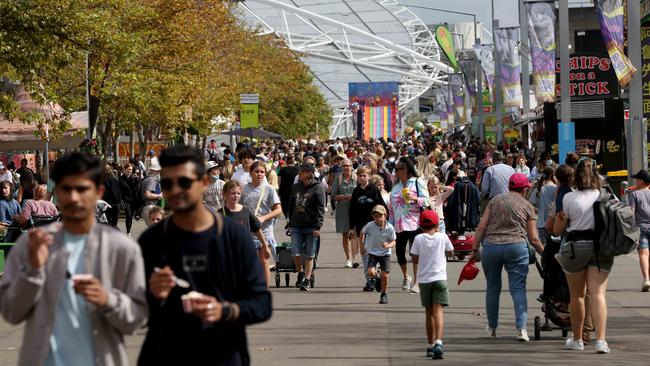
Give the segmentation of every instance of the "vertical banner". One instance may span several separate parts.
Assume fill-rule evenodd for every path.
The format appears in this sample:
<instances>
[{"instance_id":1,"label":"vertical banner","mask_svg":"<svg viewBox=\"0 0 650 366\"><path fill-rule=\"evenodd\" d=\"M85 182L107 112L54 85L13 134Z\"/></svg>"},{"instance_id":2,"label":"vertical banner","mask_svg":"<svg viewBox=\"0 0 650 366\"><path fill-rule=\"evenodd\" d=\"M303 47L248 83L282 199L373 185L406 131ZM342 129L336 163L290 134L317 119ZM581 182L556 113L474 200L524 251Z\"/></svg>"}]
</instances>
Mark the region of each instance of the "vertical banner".
<instances>
[{"instance_id":1,"label":"vertical banner","mask_svg":"<svg viewBox=\"0 0 650 366\"><path fill-rule=\"evenodd\" d=\"M624 33L625 13L623 0L597 0L598 15L600 22L603 39L609 55L620 86L623 87L628 84L637 70L632 64L630 60L624 55Z\"/></svg>"},{"instance_id":2,"label":"vertical banner","mask_svg":"<svg viewBox=\"0 0 650 366\"><path fill-rule=\"evenodd\" d=\"M461 60L459 62L462 74L463 74L468 93L470 96L474 97L476 94L476 64L475 60Z\"/></svg>"},{"instance_id":3,"label":"vertical banner","mask_svg":"<svg viewBox=\"0 0 650 366\"><path fill-rule=\"evenodd\" d=\"M441 124L441 128L445 129L448 124L448 113L447 106L445 98L445 94L441 87L434 89L434 93L436 100L434 107L434 112L439 118Z\"/></svg>"},{"instance_id":4,"label":"vertical banner","mask_svg":"<svg viewBox=\"0 0 650 366\"><path fill-rule=\"evenodd\" d=\"M650 119L650 27L645 26L641 28L641 38L642 50L647 50L646 52L642 52L642 79L643 85L642 89L643 103L643 117L649 119Z\"/></svg>"},{"instance_id":5,"label":"vertical banner","mask_svg":"<svg viewBox=\"0 0 650 366\"><path fill-rule=\"evenodd\" d=\"M558 124L558 134L559 156L559 161L563 161L567 153L576 151L575 130L575 126L574 122L562 122Z\"/></svg>"},{"instance_id":6,"label":"vertical banner","mask_svg":"<svg viewBox=\"0 0 650 366\"><path fill-rule=\"evenodd\" d=\"M397 138L398 102L399 83L395 82L376 82L374 83L349 83L349 98L350 108L357 131L357 137L364 140L383 138Z\"/></svg>"},{"instance_id":7,"label":"vertical banner","mask_svg":"<svg viewBox=\"0 0 650 366\"><path fill-rule=\"evenodd\" d=\"M456 56L455 48L453 42L451 34L446 26L440 25L435 28L435 38L438 44L445 54L449 60L452 67L457 71L459 70L459 65Z\"/></svg>"},{"instance_id":8,"label":"vertical banner","mask_svg":"<svg viewBox=\"0 0 650 366\"><path fill-rule=\"evenodd\" d=\"M522 102L521 81L521 70L520 59L515 49L519 41L519 28L510 27L495 29L494 34L497 55L499 58L500 73L503 97L503 106L507 108L512 107L519 108Z\"/></svg>"},{"instance_id":9,"label":"vertical banner","mask_svg":"<svg viewBox=\"0 0 650 366\"><path fill-rule=\"evenodd\" d=\"M493 55L493 45L474 45L473 48L476 56L480 62L483 73L487 82L488 87L492 92L494 87L495 73L495 65Z\"/></svg>"},{"instance_id":10,"label":"vertical banner","mask_svg":"<svg viewBox=\"0 0 650 366\"><path fill-rule=\"evenodd\" d=\"M240 128L259 128L259 94L240 94Z\"/></svg>"},{"instance_id":11,"label":"vertical banner","mask_svg":"<svg viewBox=\"0 0 650 366\"><path fill-rule=\"evenodd\" d=\"M450 84L448 82L447 86L444 91L445 92L444 97L447 109L448 115L448 123L451 128L455 123L455 113L452 88Z\"/></svg>"},{"instance_id":12,"label":"vertical banner","mask_svg":"<svg viewBox=\"0 0 650 366\"><path fill-rule=\"evenodd\" d=\"M453 105L457 114L459 118L460 123L465 123L465 97L463 87L463 78L461 74L449 74L450 81L449 82L451 87L453 99Z\"/></svg>"},{"instance_id":13,"label":"vertical banner","mask_svg":"<svg viewBox=\"0 0 650 366\"><path fill-rule=\"evenodd\" d=\"M556 80L555 63L556 54L555 23L556 17L553 3L538 2L525 4L528 21L532 66L533 70L534 88L536 99L539 104L546 102L555 102L555 84Z\"/></svg>"}]
</instances>

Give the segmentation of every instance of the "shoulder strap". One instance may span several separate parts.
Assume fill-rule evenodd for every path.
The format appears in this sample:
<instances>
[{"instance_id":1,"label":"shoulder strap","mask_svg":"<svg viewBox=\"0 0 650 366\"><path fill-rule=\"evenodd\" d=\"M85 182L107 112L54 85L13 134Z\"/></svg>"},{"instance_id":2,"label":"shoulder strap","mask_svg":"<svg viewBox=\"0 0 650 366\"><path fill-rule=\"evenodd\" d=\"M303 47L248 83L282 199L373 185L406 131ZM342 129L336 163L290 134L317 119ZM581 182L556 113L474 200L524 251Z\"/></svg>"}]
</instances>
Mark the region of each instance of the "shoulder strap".
<instances>
[{"instance_id":1,"label":"shoulder strap","mask_svg":"<svg viewBox=\"0 0 650 366\"><path fill-rule=\"evenodd\" d=\"M254 212L254 216L257 216L262 200L266 190L266 186L263 181L262 184L262 189L259 196L255 211Z\"/></svg>"}]
</instances>

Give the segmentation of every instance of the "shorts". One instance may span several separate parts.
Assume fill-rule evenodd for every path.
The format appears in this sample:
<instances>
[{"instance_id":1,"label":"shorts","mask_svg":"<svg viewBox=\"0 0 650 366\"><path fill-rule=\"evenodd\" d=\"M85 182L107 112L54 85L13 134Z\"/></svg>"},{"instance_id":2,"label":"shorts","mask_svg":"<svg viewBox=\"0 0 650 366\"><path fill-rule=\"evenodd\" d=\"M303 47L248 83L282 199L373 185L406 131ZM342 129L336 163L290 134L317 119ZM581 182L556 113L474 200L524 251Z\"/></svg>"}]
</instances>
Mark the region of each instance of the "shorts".
<instances>
[{"instance_id":1,"label":"shorts","mask_svg":"<svg viewBox=\"0 0 650 366\"><path fill-rule=\"evenodd\" d=\"M599 257L597 261L594 247L594 243L590 240L585 241L563 242L558 253L554 255L564 271L571 274L575 273L579 273L585 270L589 267L599 268L601 271L610 272L613 265L613 257Z\"/></svg>"},{"instance_id":2,"label":"shorts","mask_svg":"<svg viewBox=\"0 0 650 366\"><path fill-rule=\"evenodd\" d=\"M390 273L390 255L381 256L377 256L372 254L368 254L368 268L374 267L378 264L379 264L382 271L386 273Z\"/></svg>"},{"instance_id":3,"label":"shorts","mask_svg":"<svg viewBox=\"0 0 650 366\"><path fill-rule=\"evenodd\" d=\"M262 235L263 235L269 247L274 248L277 246L273 233L271 231L270 233L262 231ZM258 250L261 248L261 243L254 234L253 236L252 234L252 239L255 245Z\"/></svg>"},{"instance_id":4,"label":"shorts","mask_svg":"<svg viewBox=\"0 0 650 366\"><path fill-rule=\"evenodd\" d=\"M422 306L427 307L431 306L434 304L440 304L444 306L449 306L449 299L448 285L446 280L440 280L427 283L419 283L420 295Z\"/></svg>"},{"instance_id":5,"label":"shorts","mask_svg":"<svg viewBox=\"0 0 650 366\"><path fill-rule=\"evenodd\" d=\"M315 258L316 254L316 238L313 236L314 228L291 228L291 237L292 251L294 256L301 256L304 258Z\"/></svg>"},{"instance_id":6,"label":"shorts","mask_svg":"<svg viewBox=\"0 0 650 366\"><path fill-rule=\"evenodd\" d=\"M640 236L639 245L638 249L650 249L650 228L646 229L642 228L640 230Z\"/></svg>"}]
</instances>

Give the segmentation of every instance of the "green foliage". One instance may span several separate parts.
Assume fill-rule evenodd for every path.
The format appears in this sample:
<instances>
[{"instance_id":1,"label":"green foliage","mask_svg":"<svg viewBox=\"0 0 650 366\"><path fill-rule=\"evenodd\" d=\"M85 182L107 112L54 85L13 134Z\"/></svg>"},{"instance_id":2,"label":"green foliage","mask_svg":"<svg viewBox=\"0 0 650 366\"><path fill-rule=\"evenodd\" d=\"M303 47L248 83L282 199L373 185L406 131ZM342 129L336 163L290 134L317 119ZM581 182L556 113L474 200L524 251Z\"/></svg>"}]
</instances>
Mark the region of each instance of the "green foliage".
<instances>
[{"instance_id":1,"label":"green foliage","mask_svg":"<svg viewBox=\"0 0 650 366\"><path fill-rule=\"evenodd\" d=\"M316 124L325 132L331 120L329 108L321 94L313 85L309 70L277 39L271 36L260 37L245 30L242 23L232 15L229 3L216 1L171 0L0 0L0 74L25 86L35 100L42 103L49 101L57 102L69 111L86 110L85 89L85 57L90 59L91 96L100 102L99 133L104 145L118 136L120 131L131 131L144 138L155 138L157 134L174 135L186 130L189 122L193 131L205 136L211 132L211 120L218 115L230 116L238 114L240 93L260 93L261 124L264 128L290 136L300 136L316 130ZM21 114L13 101L13 91L0 91L0 115L43 125L44 120ZM53 131L65 131L65 119L48 121Z\"/></svg>"}]
</instances>

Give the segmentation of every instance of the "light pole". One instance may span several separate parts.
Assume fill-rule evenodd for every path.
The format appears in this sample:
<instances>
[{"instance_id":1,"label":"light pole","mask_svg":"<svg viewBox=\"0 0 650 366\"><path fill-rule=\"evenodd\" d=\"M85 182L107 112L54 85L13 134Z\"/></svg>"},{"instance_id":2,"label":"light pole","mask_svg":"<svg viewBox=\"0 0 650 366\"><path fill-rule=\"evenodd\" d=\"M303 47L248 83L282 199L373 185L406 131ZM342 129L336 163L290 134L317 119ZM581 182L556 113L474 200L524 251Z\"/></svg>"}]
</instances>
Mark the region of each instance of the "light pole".
<instances>
[{"instance_id":1,"label":"light pole","mask_svg":"<svg viewBox=\"0 0 650 366\"><path fill-rule=\"evenodd\" d=\"M485 139L485 133L483 113L483 101L482 78L480 62L476 57L475 67L476 89L476 97L478 117L477 117L481 140ZM402 5L413 8L462 15L471 16L473 20L473 24L475 44L476 45L482 44L478 36L477 27L476 14L472 13L438 8L412 5L402 3Z\"/></svg>"},{"instance_id":2,"label":"light pole","mask_svg":"<svg viewBox=\"0 0 650 366\"><path fill-rule=\"evenodd\" d=\"M628 55L631 62L638 71L634 75L629 85L629 105L630 117L625 131L629 131L626 137L627 143L628 155L630 158L627 164L628 174L630 177L641 169L646 169L648 165L647 156L647 122L643 119L642 96L642 78L640 26L640 3L637 1L627 1L627 8L628 34Z\"/></svg>"}]
</instances>

